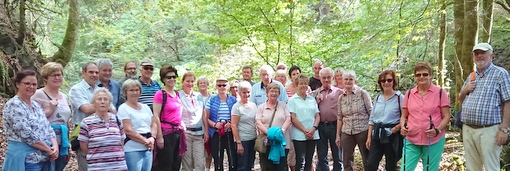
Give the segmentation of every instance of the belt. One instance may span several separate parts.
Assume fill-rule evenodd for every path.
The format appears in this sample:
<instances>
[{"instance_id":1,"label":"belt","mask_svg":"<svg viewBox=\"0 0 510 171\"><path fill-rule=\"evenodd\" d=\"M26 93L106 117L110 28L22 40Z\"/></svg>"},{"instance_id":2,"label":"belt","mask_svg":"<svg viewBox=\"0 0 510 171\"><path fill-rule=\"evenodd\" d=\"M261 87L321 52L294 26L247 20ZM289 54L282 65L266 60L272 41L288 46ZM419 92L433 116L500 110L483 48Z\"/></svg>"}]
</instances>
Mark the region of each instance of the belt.
<instances>
[{"instance_id":1,"label":"belt","mask_svg":"<svg viewBox=\"0 0 510 171\"><path fill-rule=\"evenodd\" d=\"M186 128L186 130L193 132L202 131L202 127L198 128Z\"/></svg>"},{"instance_id":2,"label":"belt","mask_svg":"<svg viewBox=\"0 0 510 171\"><path fill-rule=\"evenodd\" d=\"M320 122L320 124L329 125L336 125L337 123L337 121L333 121L331 122L327 121L325 122Z\"/></svg>"},{"instance_id":3,"label":"belt","mask_svg":"<svg viewBox=\"0 0 510 171\"><path fill-rule=\"evenodd\" d=\"M478 125L464 124L474 129L477 129L490 127L498 124L484 125Z\"/></svg>"}]
</instances>

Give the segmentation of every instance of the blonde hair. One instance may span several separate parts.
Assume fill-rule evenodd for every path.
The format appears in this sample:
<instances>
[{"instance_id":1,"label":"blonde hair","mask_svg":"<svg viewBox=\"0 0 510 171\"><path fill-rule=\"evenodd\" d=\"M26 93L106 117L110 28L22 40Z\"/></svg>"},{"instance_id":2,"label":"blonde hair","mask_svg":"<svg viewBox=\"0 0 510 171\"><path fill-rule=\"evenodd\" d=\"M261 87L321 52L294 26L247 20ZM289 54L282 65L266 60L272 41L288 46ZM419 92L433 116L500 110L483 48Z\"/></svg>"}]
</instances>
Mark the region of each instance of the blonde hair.
<instances>
[{"instance_id":1,"label":"blonde hair","mask_svg":"<svg viewBox=\"0 0 510 171\"><path fill-rule=\"evenodd\" d=\"M303 82L303 81L307 83L305 84L309 84L309 78L304 74L299 74L299 76L298 74L294 80L293 79L293 83L296 87L299 83L299 82Z\"/></svg>"},{"instance_id":2,"label":"blonde hair","mask_svg":"<svg viewBox=\"0 0 510 171\"><path fill-rule=\"evenodd\" d=\"M48 62L40 68L40 73L43 78L47 78L53 73L57 71L61 71L62 74L63 72L63 67L60 63L52 62Z\"/></svg>"},{"instance_id":3,"label":"blonde hair","mask_svg":"<svg viewBox=\"0 0 510 171\"><path fill-rule=\"evenodd\" d=\"M122 85L121 89L123 94L126 95L129 88L134 87L138 87L140 91L140 94L142 90L142 86L141 84L138 80L132 79L127 79ZM127 95L126 98L127 100Z\"/></svg>"}]
</instances>

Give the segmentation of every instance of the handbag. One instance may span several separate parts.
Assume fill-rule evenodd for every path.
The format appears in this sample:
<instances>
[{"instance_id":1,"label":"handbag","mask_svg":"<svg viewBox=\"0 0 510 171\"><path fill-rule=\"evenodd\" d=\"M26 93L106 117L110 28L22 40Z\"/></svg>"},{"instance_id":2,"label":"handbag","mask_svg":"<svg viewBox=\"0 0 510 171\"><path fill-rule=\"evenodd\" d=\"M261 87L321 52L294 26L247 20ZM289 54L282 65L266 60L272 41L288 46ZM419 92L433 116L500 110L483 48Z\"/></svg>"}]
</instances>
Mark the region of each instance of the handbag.
<instances>
[{"instance_id":1,"label":"handbag","mask_svg":"<svg viewBox=\"0 0 510 171\"><path fill-rule=\"evenodd\" d=\"M255 145L254 147L255 151L259 152L260 153L266 153L267 151L267 147L269 143L267 138L267 134L261 134L259 133L255 141ZM270 122L269 127L271 127L275 116L275 114L277 110L278 102L277 103L275 107L275 110L274 110L272 118Z\"/></svg>"}]
</instances>

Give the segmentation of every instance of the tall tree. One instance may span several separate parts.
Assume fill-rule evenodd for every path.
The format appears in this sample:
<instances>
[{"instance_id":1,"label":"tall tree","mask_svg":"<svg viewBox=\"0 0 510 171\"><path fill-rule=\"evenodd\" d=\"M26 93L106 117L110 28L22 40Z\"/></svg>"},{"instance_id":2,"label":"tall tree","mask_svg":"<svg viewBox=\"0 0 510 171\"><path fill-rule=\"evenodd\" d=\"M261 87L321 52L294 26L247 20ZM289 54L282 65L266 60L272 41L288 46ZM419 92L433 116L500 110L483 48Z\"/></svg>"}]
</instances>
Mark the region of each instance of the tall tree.
<instances>
[{"instance_id":1,"label":"tall tree","mask_svg":"<svg viewBox=\"0 0 510 171\"><path fill-rule=\"evenodd\" d=\"M492 32L493 14L493 0L482 0L482 11L481 22L482 26L481 35L481 41L484 42L490 42L491 32Z\"/></svg>"},{"instance_id":2,"label":"tall tree","mask_svg":"<svg viewBox=\"0 0 510 171\"><path fill-rule=\"evenodd\" d=\"M438 68L439 72L438 73L438 82L440 87L444 87L444 61L444 55L445 57L444 50L445 52L446 33L447 29L446 24L446 7L447 5L446 0L443 0L443 4L441 7L440 26L439 46L438 51Z\"/></svg>"},{"instance_id":3,"label":"tall tree","mask_svg":"<svg viewBox=\"0 0 510 171\"><path fill-rule=\"evenodd\" d=\"M79 7L78 0L69 0L69 11L66 31L65 36L60 46L58 46L58 50L54 55L52 58L53 61L60 63L64 66L68 65L67 64L71 59L74 50L76 46L77 35L79 20Z\"/></svg>"}]
</instances>

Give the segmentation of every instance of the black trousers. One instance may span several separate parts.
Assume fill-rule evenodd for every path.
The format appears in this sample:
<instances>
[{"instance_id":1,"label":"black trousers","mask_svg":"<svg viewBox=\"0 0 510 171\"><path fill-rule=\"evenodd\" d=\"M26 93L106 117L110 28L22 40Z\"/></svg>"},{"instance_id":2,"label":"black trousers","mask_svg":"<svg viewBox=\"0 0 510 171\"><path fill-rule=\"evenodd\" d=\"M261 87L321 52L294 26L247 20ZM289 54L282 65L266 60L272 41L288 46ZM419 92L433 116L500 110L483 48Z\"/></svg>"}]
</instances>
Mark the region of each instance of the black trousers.
<instances>
[{"instance_id":1,"label":"black trousers","mask_svg":"<svg viewBox=\"0 0 510 171\"><path fill-rule=\"evenodd\" d=\"M399 151L394 147L393 142L397 140L395 136L399 136L397 134L393 134L389 136L389 142L387 143L382 143L378 140L371 140L368 158L367 167L366 166L367 171L377 171L378 167L383 155L385 156L386 165L385 166L385 170L388 171L397 171L397 161L399 160L397 157L396 151Z\"/></svg>"},{"instance_id":2,"label":"black trousers","mask_svg":"<svg viewBox=\"0 0 510 171\"><path fill-rule=\"evenodd\" d=\"M158 150L153 164L152 171L179 171L181 166L182 157L180 156L179 155L179 151L180 137L186 135L181 135L181 131L177 131L163 136L164 142L164 148L162 149L156 149Z\"/></svg>"},{"instance_id":3,"label":"black trousers","mask_svg":"<svg viewBox=\"0 0 510 171\"><path fill-rule=\"evenodd\" d=\"M271 146L269 146L267 150L268 153L259 153L260 162L261 170L264 171L287 171L288 169L287 157L289 152L289 149L285 149L285 156L280 158L280 163L278 164L274 164L270 159L269 161L268 156Z\"/></svg>"},{"instance_id":4,"label":"black trousers","mask_svg":"<svg viewBox=\"0 0 510 171\"><path fill-rule=\"evenodd\" d=\"M209 142L211 153L212 158L213 157L214 161L215 171L223 171L223 164L224 152L226 151L228 156L229 170L232 171L237 171L237 145L234 141L233 137L232 132L227 132L222 136L217 132L216 131L210 139L209 138Z\"/></svg>"}]
</instances>

